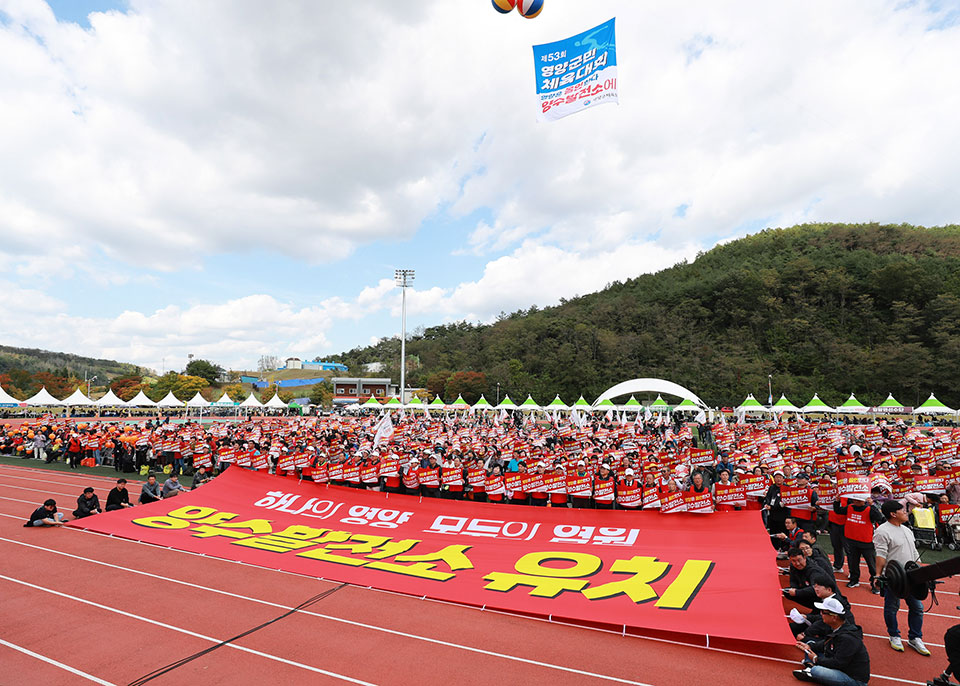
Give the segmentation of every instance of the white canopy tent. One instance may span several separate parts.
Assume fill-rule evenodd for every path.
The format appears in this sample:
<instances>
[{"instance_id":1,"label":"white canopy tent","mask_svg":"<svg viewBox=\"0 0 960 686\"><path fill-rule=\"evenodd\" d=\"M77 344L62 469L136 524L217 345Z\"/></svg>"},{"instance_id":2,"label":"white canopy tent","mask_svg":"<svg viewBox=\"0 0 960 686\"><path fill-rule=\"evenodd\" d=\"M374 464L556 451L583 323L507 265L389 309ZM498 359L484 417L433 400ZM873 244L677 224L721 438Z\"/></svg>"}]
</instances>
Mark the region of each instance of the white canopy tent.
<instances>
[{"instance_id":1,"label":"white canopy tent","mask_svg":"<svg viewBox=\"0 0 960 686\"><path fill-rule=\"evenodd\" d=\"M62 406L63 402L54 397L43 387L35 395L25 401L28 406Z\"/></svg>"},{"instance_id":2,"label":"white canopy tent","mask_svg":"<svg viewBox=\"0 0 960 686\"><path fill-rule=\"evenodd\" d=\"M140 390L136 396L126 403L127 407L156 407L157 403L146 396L142 389Z\"/></svg>"},{"instance_id":3,"label":"white canopy tent","mask_svg":"<svg viewBox=\"0 0 960 686\"><path fill-rule=\"evenodd\" d=\"M62 404L66 406L90 406L95 404L77 388L73 393L62 401Z\"/></svg>"},{"instance_id":4,"label":"white canopy tent","mask_svg":"<svg viewBox=\"0 0 960 686\"><path fill-rule=\"evenodd\" d=\"M112 389L108 389L106 394L94 402L94 405L98 407L124 407L128 405L125 402L115 395Z\"/></svg>"},{"instance_id":5,"label":"white canopy tent","mask_svg":"<svg viewBox=\"0 0 960 686\"><path fill-rule=\"evenodd\" d=\"M620 383L603 392L593 403L594 408L602 401L630 394L654 393L671 395L692 401L702 409L708 409L703 401L693 392L678 384L665 380L653 378L639 378Z\"/></svg>"},{"instance_id":6,"label":"white canopy tent","mask_svg":"<svg viewBox=\"0 0 960 686\"><path fill-rule=\"evenodd\" d=\"M279 399L278 393L274 393L276 394L268 401L264 405L264 407L275 409L285 409L288 407L286 403Z\"/></svg>"},{"instance_id":7,"label":"white canopy tent","mask_svg":"<svg viewBox=\"0 0 960 686\"><path fill-rule=\"evenodd\" d=\"M0 385L0 406L19 406L21 402L15 398L11 397Z\"/></svg>"},{"instance_id":8,"label":"white canopy tent","mask_svg":"<svg viewBox=\"0 0 960 686\"><path fill-rule=\"evenodd\" d=\"M240 403L240 407L251 408L262 408L263 404L258 400L256 398L252 392L247 399Z\"/></svg>"},{"instance_id":9,"label":"white canopy tent","mask_svg":"<svg viewBox=\"0 0 960 686\"><path fill-rule=\"evenodd\" d=\"M166 396L157 403L157 406L161 408L180 408L184 407L185 403L176 398L171 389Z\"/></svg>"},{"instance_id":10,"label":"white canopy tent","mask_svg":"<svg viewBox=\"0 0 960 686\"><path fill-rule=\"evenodd\" d=\"M201 408L210 406L210 402L203 398L199 391L198 391L193 398L192 398L185 404L189 407L199 407Z\"/></svg>"},{"instance_id":11,"label":"white canopy tent","mask_svg":"<svg viewBox=\"0 0 960 686\"><path fill-rule=\"evenodd\" d=\"M232 407L236 404L232 401L227 392L224 392L220 399L212 403L213 406L220 407Z\"/></svg>"}]
</instances>

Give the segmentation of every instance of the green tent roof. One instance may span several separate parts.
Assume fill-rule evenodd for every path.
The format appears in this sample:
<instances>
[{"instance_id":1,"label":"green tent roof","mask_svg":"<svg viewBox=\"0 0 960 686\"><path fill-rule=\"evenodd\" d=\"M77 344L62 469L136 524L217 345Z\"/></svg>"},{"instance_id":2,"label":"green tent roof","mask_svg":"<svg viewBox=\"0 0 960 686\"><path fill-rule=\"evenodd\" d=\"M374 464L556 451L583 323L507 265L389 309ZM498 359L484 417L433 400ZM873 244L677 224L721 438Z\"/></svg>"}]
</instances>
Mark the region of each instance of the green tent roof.
<instances>
[{"instance_id":1,"label":"green tent roof","mask_svg":"<svg viewBox=\"0 0 960 686\"><path fill-rule=\"evenodd\" d=\"M555 399L545 407L547 409L562 410L566 410L570 409L561 399L558 394Z\"/></svg>"},{"instance_id":2,"label":"green tent roof","mask_svg":"<svg viewBox=\"0 0 960 686\"><path fill-rule=\"evenodd\" d=\"M835 412L834 408L830 407L820 399L816 393L814 395L808 403L802 407L800 411L806 413L824 413Z\"/></svg>"},{"instance_id":3,"label":"green tent roof","mask_svg":"<svg viewBox=\"0 0 960 686\"><path fill-rule=\"evenodd\" d=\"M430 404L429 402L429 407L442 408L447 406L438 395Z\"/></svg>"},{"instance_id":4,"label":"green tent roof","mask_svg":"<svg viewBox=\"0 0 960 686\"><path fill-rule=\"evenodd\" d=\"M761 403L754 398L753 394L749 394L745 399L741 405L736 408L736 411L741 412L762 412L768 410Z\"/></svg>"},{"instance_id":5,"label":"green tent roof","mask_svg":"<svg viewBox=\"0 0 960 686\"><path fill-rule=\"evenodd\" d=\"M685 398L673 409L702 409L698 406L692 400Z\"/></svg>"},{"instance_id":6,"label":"green tent roof","mask_svg":"<svg viewBox=\"0 0 960 686\"><path fill-rule=\"evenodd\" d=\"M650 406L652 408L665 408L669 407L668 403L662 399L662 397L659 393L656 399Z\"/></svg>"},{"instance_id":7,"label":"green tent roof","mask_svg":"<svg viewBox=\"0 0 960 686\"><path fill-rule=\"evenodd\" d=\"M381 405L373 395L369 399L360 406L362 407L381 407Z\"/></svg>"},{"instance_id":8,"label":"green tent roof","mask_svg":"<svg viewBox=\"0 0 960 686\"><path fill-rule=\"evenodd\" d=\"M421 406L423 405L423 401L417 396L413 396L410 401L407 405L414 405Z\"/></svg>"},{"instance_id":9,"label":"green tent roof","mask_svg":"<svg viewBox=\"0 0 960 686\"><path fill-rule=\"evenodd\" d=\"M631 395L627 402L623 404L623 407L633 409L642 408L642 404L632 395Z\"/></svg>"},{"instance_id":10,"label":"green tent roof","mask_svg":"<svg viewBox=\"0 0 960 686\"><path fill-rule=\"evenodd\" d=\"M777 412L799 412L799 408L798 408L782 394L780 399L772 406L772 409Z\"/></svg>"},{"instance_id":11,"label":"green tent roof","mask_svg":"<svg viewBox=\"0 0 960 686\"><path fill-rule=\"evenodd\" d=\"M836 408L838 412L856 414L862 414L867 412L868 408L851 393L851 396L842 404Z\"/></svg>"},{"instance_id":12,"label":"green tent roof","mask_svg":"<svg viewBox=\"0 0 960 686\"><path fill-rule=\"evenodd\" d=\"M898 408L903 407L901 403L893 397L891 392L885 401L876 407L881 408Z\"/></svg>"},{"instance_id":13,"label":"green tent roof","mask_svg":"<svg viewBox=\"0 0 960 686\"><path fill-rule=\"evenodd\" d=\"M466 409L470 407L468 403L462 398L462 395L458 395L458 396L454 402L450 404L450 407L454 409Z\"/></svg>"},{"instance_id":14,"label":"green tent roof","mask_svg":"<svg viewBox=\"0 0 960 686\"><path fill-rule=\"evenodd\" d=\"M956 411L946 406L931 393L930 397L922 404L914 410L914 414L954 414Z\"/></svg>"},{"instance_id":15,"label":"green tent roof","mask_svg":"<svg viewBox=\"0 0 960 686\"><path fill-rule=\"evenodd\" d=\"M612 401L608 398L601 401L594 406L594 409L600 410L613 409L616 407Z\"/></svg>"},{"instance_id":16,"label":"green tent roof","mask_svg":"<svg viewBox=\"0 0 960 686\"><path fill-rule=\"evenodd\" d=\"M516 405L507 395L503 399L496 407L496 409L516 409Z\"/></svg>"},{"instance_id":17,"label":"green tent roof","mask_svg":"<svg viewBox=\"0 0 960 686\"><path fill-rule=\"evenodd\" d=\"M520 410L529 411L538 410L542 408L533 400L531 395L528 394L528 397L519 407Z\"/></svg>"},{"instance_id":18,"label":"green tent roof","mask_svg":"<svg viewBox=\"0 0 960 686\"><path fill-rule=\"evenodd\" d=\"M487 401L482 394L481 397L473 406L474 409L493 409L493 406Z\"/></svg>"},{"instance_id":19,"label":"green tent roof","mask_svg":"<svg viewBox=\"0 0 960 686\"><path fill-rule=\"evenodd\" d=\"M402 404L397 396L393 396L382 406L390 408L401 408Z\"/></svg>"},{"instance_id":20,"label":"green tent roof","mask_svg":"<svg viewBox=\"0 0 960 686\"><path fill-rule=\"evenodd\" d=\"M577 401L573 405L573 407L578 408L590 408L591 406L589 402L585 400L585 398L581 395Z\"/></svg>"}]
</instances>

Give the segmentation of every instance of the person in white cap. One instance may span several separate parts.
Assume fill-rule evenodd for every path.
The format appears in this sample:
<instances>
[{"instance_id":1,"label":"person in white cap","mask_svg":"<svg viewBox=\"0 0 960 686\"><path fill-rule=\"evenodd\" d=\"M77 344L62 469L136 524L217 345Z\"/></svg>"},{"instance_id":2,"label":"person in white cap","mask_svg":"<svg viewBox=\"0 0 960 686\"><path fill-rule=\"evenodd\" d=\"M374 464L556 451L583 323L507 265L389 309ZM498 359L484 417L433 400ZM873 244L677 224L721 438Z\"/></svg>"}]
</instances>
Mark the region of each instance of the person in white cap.
<instances>
[{"instance_id":1,"label":"person in white cap","mask_svg":"<svg viewBox=\"0 0 960 686\"><path fill-rule=\"evenodd\" d=\"M796 642L796 647L804 653L803 666L793 672L794 677L801 681L825 684L832 686L864 686L870 680L870 658L864 642L862 629L856 625L845 621L846 610L838 599L831 597L814 604L821 614L821 621L831 629L819 650L801 641Z\"/></svg>"}]
</instances>

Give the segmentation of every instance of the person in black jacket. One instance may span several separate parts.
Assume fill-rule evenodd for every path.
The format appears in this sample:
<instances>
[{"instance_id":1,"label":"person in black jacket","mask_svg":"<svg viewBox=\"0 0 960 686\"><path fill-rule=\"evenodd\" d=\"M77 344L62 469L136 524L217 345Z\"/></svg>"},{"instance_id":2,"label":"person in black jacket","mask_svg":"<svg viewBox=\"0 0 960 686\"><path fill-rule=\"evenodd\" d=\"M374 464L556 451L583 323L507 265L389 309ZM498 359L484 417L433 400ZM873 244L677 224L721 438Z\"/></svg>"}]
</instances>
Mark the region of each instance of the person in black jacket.
<instances>
[{"instance_id":1,"label":"person in black jacket","mask_svg":"<svg viewBox=\"0 0 960 686\"><path fill-rule=\"evenodd\" d=\"M804 652L803 668L793 671L795 678L802 681L832 685L863 686L869 682L870 674L870 661L868 652L863 642L863 632L859 626L845 622L845 611L841 602L833 597L815 605L821 612L822 621L831 628L831 632L824 641L822 649L816 650L805 642L798 641L795 646Z\"/></svg>"},{"instance_id":2,"label":"person in black jacket","mask_svg":"<svg viewBox=\"0 0 960 686\"><path fill-rule=\"evenodd\" d=\"M823 573L829 577L835 585L835 576L832 565L829 560L822 552L818 550L806 539L802 538L796 545L804 554L808 559L808 561L821 569Z\"/></svg>"},{"instance_id":3,"label":"person in black jacket","mask_svg":"<svg viewBox=\"0 0 960 686\"><path fill-rule=\"evenodd\" d=\"M766 513L766 522L769 534L786 533L785 521L789 513L789 508L782 507L781 500L781 493L780 489L784 482L784 477L782 472L778 471L774 473L774 483L770 485L766 494L763 500L763 509Z\"/></svg>"},{"instance_id":4,"label":"person in black jacket","mask_svg":"<svg viewBox=\"0 0 960 686\"><path fill-rule=\"evenodd\" d=\"M86 487L81 495L77 500L78 508L73 512L73 516L78 519L90 516L94 514L98 514L102 511L100 506L99 499L92 487Z\"/></svg>"},{"instance_id":5,"label":"person in black jacket","mask_svg":"<svg viewBox=\"0 0 960 686\"><path fill-rule=\"evenodd\" d=\"M105 511L109 511L118 510L132 506L129 500L129 493L126 488L127 479L122 478L118 479L114 488L109 491L106 504Z\"/></svg>"},{"instance_id":6,"label":"person in black jacket","mask_svg":"<svg viewBox=\"0 0 960 686\"><path fill-rule=\"evenodd\" d=\"M815 605L814 609L804 616L795 610L791 610L790 617L791 621L790 626L796 638L811 645L815 650L822 647L824 639L833 631L830 627L822 621L822 613ZM811 582L817 597L821 603L828 598L836 598L843 606L845 614L844 619L846 623L855 624L855 619L849 601L836 588L829 578L819 573L812 578Z\"/></svg>"},{"instance_id":7,"label":"person in black jacket","mask_svg":"<svg viewBox=\"0 0 960 686\"><path fill-rule=\"evenodd\" d=\"M33 512L23 526L26 527L38 527L63 526L64 522L63 514L58 511L55 499L47 499L44 503Z\"/></svg>"},{"instance_id":8,"label":"person in black jacket","mask_svg":"<svg viewBox=\"0 0 960 686\"><path fill-rule=\"evenodd\" d=\"M783 597L807 608L813 609L818 598L813 587L812 580L819 575L823 577L823 570L816 563L809 560L799 548L791 548L788 552L790 586L783 589ZM831 590L837 591L836 584L832 581Z\"/></svg>"}]
</instances>

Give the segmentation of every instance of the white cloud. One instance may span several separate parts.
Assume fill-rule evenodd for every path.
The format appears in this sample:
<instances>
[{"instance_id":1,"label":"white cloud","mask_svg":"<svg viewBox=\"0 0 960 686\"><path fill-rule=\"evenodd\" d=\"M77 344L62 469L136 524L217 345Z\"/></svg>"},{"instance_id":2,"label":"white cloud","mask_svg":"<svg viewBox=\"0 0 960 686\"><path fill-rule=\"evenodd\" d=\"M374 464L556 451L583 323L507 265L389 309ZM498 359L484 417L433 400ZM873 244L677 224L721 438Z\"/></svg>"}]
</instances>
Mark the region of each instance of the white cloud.
<instances>
[{"instance_id":1,"label":"white cloud","mask_svg":"<svg viewBox=\"0 0 960 686\"><path fill-rule=\"evenodd\" d=\"M0 51L12 68L0 72L0 269L9 282L0 316L36 318L36 327L2 326L5 341L107 355L157 366L164 353L208 355L228 363L253 360L258 352L301 353L326 347L338 322L355 324L357 342L381 334L371 315L399 312L400 292L388 278L361 289L354 283L339 286L318 305L305 306L258 286L232 301L142 309L115 288L138 280L203 279L204 259L233 252L255 258L274 251L304 262L347 261L359 245L410 242L425 263L446 258L416 232L426 218L475 221L459 252L489 257L483 271L408 293L408 311L422 319L492 319L498 312L548 304L671 264L766 217L773 224L825 220L948 223L960 216L960 131L954 122L960 99L943 67L960 62L960 24L929 31L948 11L930 12L930 3L864 0L841 3L689 2L682 5L552 0L535 21L499 15L485 3L415 2L268 3L245 1L132 0L130 13L94 13L89 30L58 21L41 0L0 0ZM534 123L531 45L569 35L617 15L620 106L606 105L548 125ZM101 317L78 317L52 296L64 278L91 278L119 301L100 300Z\"/></svg>"}]
</instances>

